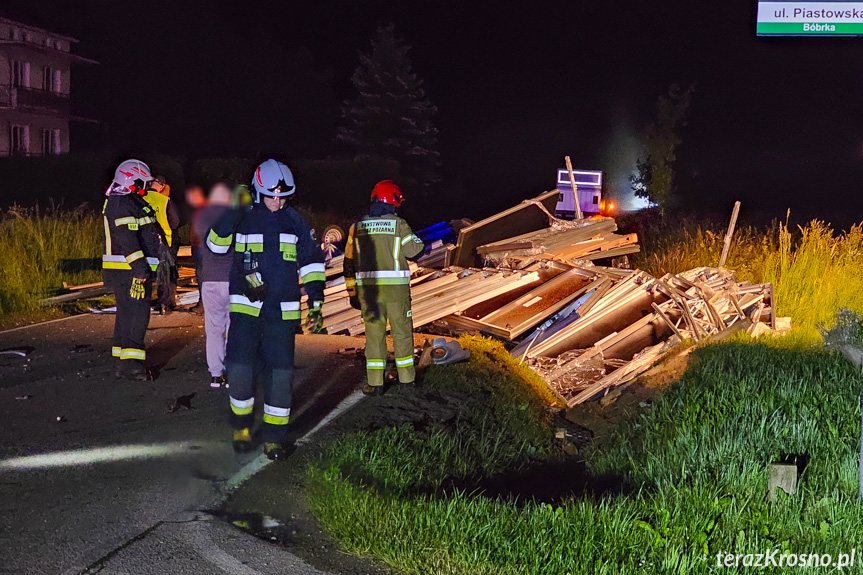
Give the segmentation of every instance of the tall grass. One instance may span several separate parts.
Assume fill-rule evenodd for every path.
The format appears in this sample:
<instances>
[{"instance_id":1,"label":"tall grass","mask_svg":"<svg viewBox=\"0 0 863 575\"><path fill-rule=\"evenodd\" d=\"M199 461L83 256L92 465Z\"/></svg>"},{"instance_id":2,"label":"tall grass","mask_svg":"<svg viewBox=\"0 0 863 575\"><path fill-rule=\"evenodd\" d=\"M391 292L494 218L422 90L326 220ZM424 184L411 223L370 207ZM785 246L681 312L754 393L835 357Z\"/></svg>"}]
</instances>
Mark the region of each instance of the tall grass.
<instances>
[{"instance_id":1,"label":"tall grass","mask_svg":"<svg viewBox=\"0 0 863 575\"><path fill-rule=\"evenodd\" d=\"M727 344L697 351L698 359L673 391L625 420L619 432L587 453L591 472L621 478L629 488L619 492L550 502L522 501L517 504L471 492L435 490L449 479L483 475L524 460L524 439L509 425L501 425L483 435L458 427L453 430L403 427L349 436L335 443L325 457L311 468L309 504L325 526L350 552L375 557L400 570L417 573L517 575L749 573L747 566L717 568L717 553L831 553L835 559L862 544L863 507L857 497L857 457L862 377L842 359L825 351L776 349L761 345ZM788 454L808 457L797 496L767 499L768 464ZM482 365L497 354L480 352L472 340L463 341L475 354L457 378L462 392L508 376ZM483 395L490 409L518 409L509 394ZM796 572L780 567L764 569L768 573ZM444 378L449 366L436 369L436 379ZM533 459L551 456L547 450L537 450ZM799 571L837 573L837 569ZM539 424L537 417L525 416L524 420ZM854 570L842 571L860 573L859 558Z\"/></svg>"},{"instance_id":2,"label":"tall grass","mask_svg":"<svg viewBox=\"0 0 863 575\"><path fill-rule=\"evenodd\" d=\"M815 220L794 230L781 223L776 223L765 231L749 228L738 229L735 234L726 266L737 271L738 280L747 280L755 283L774 282L778 314L791 317L794 324L799 327L798 337L807 342L818 341L817 324L830 322L839 308L844 307L863 313L863 226L858 225L843 233L836 233L828 224ZM679 272L696 266L717 265L724 237L724 229L706 227L685 222L674 229L646 229L641 240L644 250L633 259L633 265L657 275Z\"/></svg>"},{"instance_id":3,"label":"tall grass","mask_svg":"<svg viewBox=\"0 0 863 575\"><path fill-rule=\"evenodd\" d=\"M102 251L104 233L100 216L92 211L81 209L66 212L13 208L0 215L0 259L2 270L0 277L0 314L32 311L39 307L39 300L61 287L63 280L72 283L85 283L99 281L101 275L98 266L93 264L99 258Z\"/></svg>"}]
</instances>

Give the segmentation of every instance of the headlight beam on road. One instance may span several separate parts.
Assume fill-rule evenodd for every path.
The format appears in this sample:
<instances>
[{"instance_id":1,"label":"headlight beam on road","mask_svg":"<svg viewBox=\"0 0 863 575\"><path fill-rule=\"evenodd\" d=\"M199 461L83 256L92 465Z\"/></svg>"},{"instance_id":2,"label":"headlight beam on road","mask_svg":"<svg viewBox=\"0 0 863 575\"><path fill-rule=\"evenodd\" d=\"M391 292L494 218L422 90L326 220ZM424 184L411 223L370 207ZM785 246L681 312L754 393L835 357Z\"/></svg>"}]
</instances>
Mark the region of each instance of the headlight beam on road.
<instances>
[{"instance_id":1,"label":"headlight beam on road","mask_svg":"<svg viewBox=\"0 0 863 575\"><path fill-rule=\"evenodd\" d=\"M151 444L123 445L64 451L58 452L11 458L0 461L0 471L25 470L75 466L140 459L147 459L183 455L193 449L199 449L205 446L200 442L167 442L169 443Z\"/></svg>"}]
</instances>

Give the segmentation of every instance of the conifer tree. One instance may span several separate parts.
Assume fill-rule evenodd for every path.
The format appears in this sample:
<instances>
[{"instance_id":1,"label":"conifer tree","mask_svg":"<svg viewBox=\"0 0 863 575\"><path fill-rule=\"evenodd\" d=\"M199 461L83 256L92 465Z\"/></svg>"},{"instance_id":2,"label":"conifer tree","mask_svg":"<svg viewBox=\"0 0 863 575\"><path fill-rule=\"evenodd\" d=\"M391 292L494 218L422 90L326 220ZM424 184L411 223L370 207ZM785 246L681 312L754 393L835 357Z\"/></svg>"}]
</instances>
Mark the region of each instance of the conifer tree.
<instances>
[{"instance_id":1,"label":"conifer tree","mask_svg":"<svg viewBox=\"0 0 863 575\"><path fill-rule=\"evenodd\" d=\"M359 157L375 157L396 160L400 165L401 181L405 186L419 188L419 192L438 181L437 169L440 164L437 148L437 130L433 122L437 109L426 96L421 81L413 71L407 54L410 48L402 39L396 38L393 24L379 28L371 44L371 52L360 54L360 63L352 77L352 82L357 92L355 97L344 102L342 109L342 123L337 135L337 140L351 148Z\"/></svg>"}]
</instances>

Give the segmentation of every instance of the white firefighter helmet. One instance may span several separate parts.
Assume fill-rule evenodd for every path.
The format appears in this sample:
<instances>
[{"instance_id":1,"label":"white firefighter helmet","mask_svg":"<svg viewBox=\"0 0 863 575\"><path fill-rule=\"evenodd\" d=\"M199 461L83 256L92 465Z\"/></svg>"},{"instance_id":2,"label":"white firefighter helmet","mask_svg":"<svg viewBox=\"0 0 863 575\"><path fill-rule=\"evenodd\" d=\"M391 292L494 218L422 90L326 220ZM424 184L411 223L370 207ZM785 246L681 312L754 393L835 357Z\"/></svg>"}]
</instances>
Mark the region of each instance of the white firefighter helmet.
<instances>
[{"instance_id":1,"label":"white firefighter helmet","mask_svg":"<svg viewBox=\"0 0 863 575\"><path fill-rule=\"evenodd\" d=\"M154 180L150 169L144 162L134 159L122 161L116 169L114 174L113 183L133 191L144 189L147 183Z\"/></svg>"},{"instance_id":2,"label":"white firefighter helmet","mask_svg":"<svg viewBox=\"0 0 863 575\"><path fill-rule=\"evenodd\" d=\"M294 179L291 171L286 165L273 159L269 159L258 166L256 169L252 179L252 183L255 191L255 201L260 203L262 195L271 197L284 198L291 196L295 191Z\"/></svg>"}]
</instances>

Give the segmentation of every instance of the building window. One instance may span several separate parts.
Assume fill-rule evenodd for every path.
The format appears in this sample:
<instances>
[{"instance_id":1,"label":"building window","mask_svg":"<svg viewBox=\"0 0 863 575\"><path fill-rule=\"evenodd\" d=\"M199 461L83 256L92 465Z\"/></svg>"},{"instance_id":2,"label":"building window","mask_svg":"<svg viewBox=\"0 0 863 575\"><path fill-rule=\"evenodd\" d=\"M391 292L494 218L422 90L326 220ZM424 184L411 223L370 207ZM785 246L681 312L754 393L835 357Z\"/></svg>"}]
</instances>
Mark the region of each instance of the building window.
<instances>
[{"instance_id":1,"label":"building window","mask_svg":"<svg viewBox=\"0 0 863 575\"><path fill-rule=\"evenodd\" d=\"M24 38L25 42L29 43L32 42L32 34L29 32L25 32Z\"/></svg>"},{"instance_id":2,"label":"building window","mask_svg":"<svg viewBox=\"0 0 863 575\"><path fill-rule=\"evenodd\" d=\"M593 203L594 205L598 205L599 203L599 197L597 196L593 196Z\"/></svg>"},{"instance_id":3,"label":"building window","mask_svg":"<svg viewBox=\"0 0 863 575\"><path fill-rule=\"evenodd\" d=\"M29 62L17 61L13 61L12 68L12 87L22 87L26 88L30 86L30 66Z\"/></svg>"},{"instance_id":4,"label":"building window","mask_svg":"<svg viewBox=\"0 0 863 575\"><path fill-rule=\"evenodd\" d=\"M61 154L60 137L60 129L41 129L42 156L57 155Z\"/></svg>"},{"instance_id":5,"label":"building window","mask_svg":"<svg viewBox=\"0 0 863 575\"><path fill-rule=\"evenodd\" d=\"M52 154L53 146L53 131L49 129L41 129L42 156L47 156Z\"/></svg>"},{"instance_id":6,"label":"building window","mask_svg":"<svg viewBox=\"0 0 863 575\"><path fill-rule=\"evenodd\" d=\"M51 67L43 67L43 76L42 89L46 91L54 91L53 80L53 71Z\"/></svg>"},{"instance_id":7,"label":"building window","mask_svg":"<svg viewBox=\"0 0 863 575\"><path fill-rule=\"evenodd\" d=\"M21 33L20 29L16 28L12 28L11 30L12 38L13 41L18 42L21 40Z\"/></svg>"},{"instance_id":8,"label":"building window","mask_svg":"<svg viewBox=\"0 0 863 575\"><path fill-rule=\"evenodd\" d=\"M29 126L25 125L11 125L10 143L11 153L14 155L27 155L30 149L29 132Z\"/></svg>"}]
</instances>

